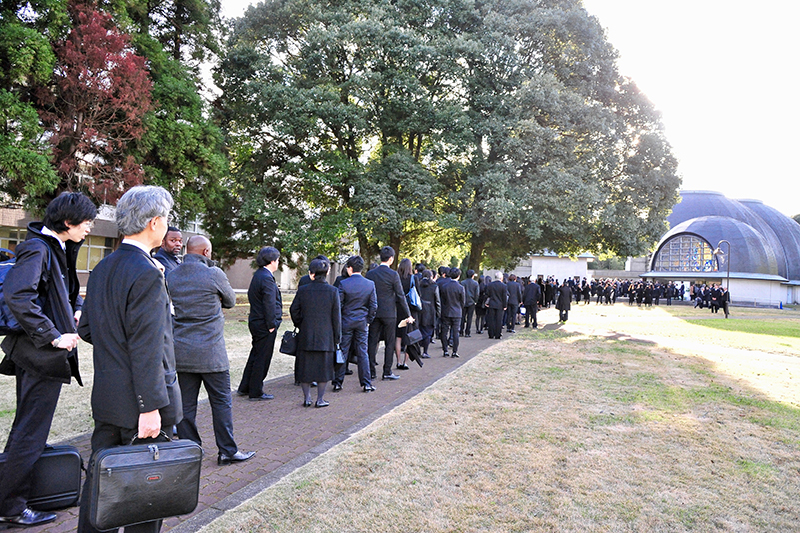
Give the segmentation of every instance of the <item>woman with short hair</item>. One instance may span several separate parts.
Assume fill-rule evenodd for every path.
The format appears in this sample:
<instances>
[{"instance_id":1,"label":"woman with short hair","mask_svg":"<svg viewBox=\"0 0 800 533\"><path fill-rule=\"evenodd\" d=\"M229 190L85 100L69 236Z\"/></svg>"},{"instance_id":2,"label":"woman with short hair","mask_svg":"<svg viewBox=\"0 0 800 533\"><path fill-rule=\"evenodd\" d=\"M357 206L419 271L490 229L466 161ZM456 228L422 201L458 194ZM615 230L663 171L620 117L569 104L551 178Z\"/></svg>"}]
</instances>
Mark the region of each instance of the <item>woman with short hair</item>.
<instances>
[{"instance_id":1,"label":"woman with short hair","mask_svg":"<svg viewBox=\"0 0 800 533\"><path fill-rule=\"evenodd\" d=\"M334 379L335 354L341 339L341 315L339 293L337 289L327 283L326 277L330 268L329 262L324 259L315 259L310 263L309 272L312 282L299 287L290 308L290 315L295 327L299 330L297 338L297 351L295 361L295 382L300 383L304 396L304 408L312 405L311 392L311 382L317 382L317 398L314 407L321 408L330 405L324 398L327 383Z\"/></svg>"}]
</instances>

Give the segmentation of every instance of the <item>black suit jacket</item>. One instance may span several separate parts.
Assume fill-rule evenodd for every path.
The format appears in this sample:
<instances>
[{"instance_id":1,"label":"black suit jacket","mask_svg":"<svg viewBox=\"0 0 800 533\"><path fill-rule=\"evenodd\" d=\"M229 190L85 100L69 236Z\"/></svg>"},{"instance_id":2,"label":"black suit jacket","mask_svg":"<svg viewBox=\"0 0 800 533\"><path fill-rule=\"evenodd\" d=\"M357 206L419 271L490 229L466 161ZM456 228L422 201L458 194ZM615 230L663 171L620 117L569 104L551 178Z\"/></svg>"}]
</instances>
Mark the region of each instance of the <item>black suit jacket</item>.
<instances>
[{"instance_id":1,"label":"black suit jacket","mask_svg":"<svg viewBox=\"0 0 800 533\"><path fill-rule=\"evenodd\" d=\"M377 299L377 318L397 318L397 309L400 309L405 316L400 317L404 319L411 316L408 307L399 276L396 272L385 265L380 266L368 272L365 277L374 282Z\"/></svg>"},{"instance_id":2,"label":"black suit jacket","mask_svg":"<svg viewBox=\"0 0 800 533\"><path fill-rule=\"evenodd\" d=\"M324 277L302 286L298 289L290 308L290 313L293 323L299 330L297 348L301 351L335 351L341 339L341 310L338 290L326 282Z\"/></svg>"},{"instance_id":3,"label":"black suit jacket","mask_svg":"<svg viewBox=\"0 0 800 533\"><path fill-rule=\"evenodd\" d=\"M365 278L358 273L341 280L339 286L339 294L341 305L342 325L344 329L350 329L359 326L367 327L375 318L377 311L377 299L374 282Z\"/></svg>"},{"instance_id":4,"label":"black suit jacket","mask_svg":"<svg viewBox=\"0 0 800 533\"><path fill-rule=\"evenodd\" d=\"M480 293L480 288L478 282L471 278L461 281L461 285L465 288L465 306L471 306L476 305L479 299Z\"/></svg>"},{"instance_id":5,"label":"black suit jacket","mask_svg":"<svg viewBox=\"0 0 800 533\"><path fill-rule=\"evenodd\" d=\"M525 288L523 295L523 302L526 307L533 308L537 306L540 298L540 286L536 283L533 282L528 284Z\"/></svg>"},{"instance_id":6,"label":"black suit jacket","mask_svg":"<svg viewBox=\"0 0 800 533\"><path fill-rule=\"evenodd\" d=\"M101 261L91 273L87 287L87 294L78 331L82 338L93 345L94 379L92 394L92 411L94 420L129 429L137 429L139 414L159 409L163 426L175 424L182 419L181 399L175 367L170 306L164 276L145 252L133 245L122 244L119 249Z\"/></svg>"},{"instance_id":7,"label":"black suit jacket","mask_svg":"<svg viewBox=\"0 0 800 533\"><path fill-rule=\"evenodd\" d=\"M276 328L281 324L283 310L282 297L271 271L265 267L261 267L254 274L248 289L248 299L250 304L249 323L251 331L261 332L265 337L271 329Z\"/></svg>"},{"instance_id":8,"label":"black suit jacket","mask_svg":"<svg viewBox=\"0 0 800 533\"><path fill-rule=\"evenodd\" d=\"M457 280L449 279L440 285L441 311L441 316L447 318L461 318L465 302L465 291L463 286Z\"/></svg>"},{"instance_id":9,"label":"black suit jacket","mask_svg":"<svg viewBox=\"0 0 800 533\"><path fill-rule=\"evenodd\" d=\"M507 307L508 299L508 293L506 285L501 281L494 281L487 286L487 297L489 301L488 307L491 309L504 309Z\"/></svg>"},{"instance_id":10,"label":"black suit jacket","mask_svg":"<svg viewBox=\"0 0 800 533\"><path fill-rule=\"evenodd\" d=\"M519 306L523 298L523 294L521 286L518 282L514 281L508 281L507 285L508 297L508 305L514 305Z\"/></svg>"}]
</instances>

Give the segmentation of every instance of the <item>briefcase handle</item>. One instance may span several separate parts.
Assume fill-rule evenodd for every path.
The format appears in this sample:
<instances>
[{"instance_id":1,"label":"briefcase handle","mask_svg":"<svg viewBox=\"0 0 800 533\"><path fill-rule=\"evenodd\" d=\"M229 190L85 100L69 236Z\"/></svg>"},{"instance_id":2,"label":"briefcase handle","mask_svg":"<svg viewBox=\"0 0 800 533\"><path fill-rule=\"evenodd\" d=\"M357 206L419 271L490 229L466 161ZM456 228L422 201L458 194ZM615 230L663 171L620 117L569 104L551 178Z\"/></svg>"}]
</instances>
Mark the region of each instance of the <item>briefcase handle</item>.
<instances>
[{"instance_id":1,"label":"briefcase handle","mask_svg":"<svg viewBox=\"0 0 800 533\"><path fill-rule=\"evenodd\" d=\"M138 433L133 436L129 444L132 445L136 443L136 441L143 441L145 440L149 442L171 442L172 440L162 429L157 437L142 438L141 440L138 436Z\"/></svg>"}]
</instances>

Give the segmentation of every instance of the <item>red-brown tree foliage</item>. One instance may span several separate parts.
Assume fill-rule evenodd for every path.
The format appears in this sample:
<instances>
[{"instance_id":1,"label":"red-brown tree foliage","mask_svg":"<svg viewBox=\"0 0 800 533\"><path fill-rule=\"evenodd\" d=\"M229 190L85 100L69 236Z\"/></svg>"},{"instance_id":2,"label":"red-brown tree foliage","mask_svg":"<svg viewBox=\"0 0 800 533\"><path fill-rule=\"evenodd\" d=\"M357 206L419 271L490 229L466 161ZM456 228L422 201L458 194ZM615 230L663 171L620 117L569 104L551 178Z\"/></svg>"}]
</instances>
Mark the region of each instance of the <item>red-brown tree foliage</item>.
<instances>
[{"instance_id":1,"label":"red-brown tree foliage","mask_svg":"<svg viewBox=\"0 0 800 533\"><path fill-rule=\"evenodd\" d=\"M143 131L142 118L151 106L151 81L145 66L145 59L135 54L128 35L121 32L108 14L98 11L92 4L72 1L69 6L73 27L65 41L55 44L57 60L53 85L46 91L39 92L42 105L41 119L50 133L54 149L54 165L61 178L59 190L70 189L84 190L101 202L112 202L130 186L142 183L144 171L127 150L128 143L141 137Z\"/></svg>"}]
</instances>

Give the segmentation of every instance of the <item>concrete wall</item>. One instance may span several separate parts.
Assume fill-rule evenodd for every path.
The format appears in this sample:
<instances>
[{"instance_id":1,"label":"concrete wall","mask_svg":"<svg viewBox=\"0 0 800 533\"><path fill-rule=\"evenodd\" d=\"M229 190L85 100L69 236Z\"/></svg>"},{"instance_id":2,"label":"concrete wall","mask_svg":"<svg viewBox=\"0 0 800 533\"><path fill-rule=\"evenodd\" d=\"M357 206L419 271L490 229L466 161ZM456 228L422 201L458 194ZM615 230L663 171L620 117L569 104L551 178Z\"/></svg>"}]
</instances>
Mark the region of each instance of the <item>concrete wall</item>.
<instances>
[{"instance_id":1,"label":"concrete wall","mask_svg":"<svg viewBox=\"0 0 800 533\"><path fill-rule=\"evenodd\" d=\"M560 281L566 278L578 277L580 279L586 278L589 279L589 272L587 268L588 258L579 258L574 260L568 257L542 256L532 256L521 261L519 265L513 271L509 272L514 274L518 277L529 277L534 280L541 275L546 279L552 277ZM484 275L493 275L497 270L492 269L484 271Z\"/></svg>"}]
</instances>

